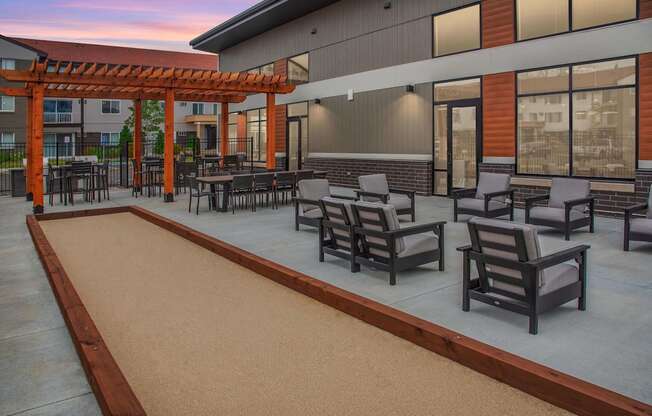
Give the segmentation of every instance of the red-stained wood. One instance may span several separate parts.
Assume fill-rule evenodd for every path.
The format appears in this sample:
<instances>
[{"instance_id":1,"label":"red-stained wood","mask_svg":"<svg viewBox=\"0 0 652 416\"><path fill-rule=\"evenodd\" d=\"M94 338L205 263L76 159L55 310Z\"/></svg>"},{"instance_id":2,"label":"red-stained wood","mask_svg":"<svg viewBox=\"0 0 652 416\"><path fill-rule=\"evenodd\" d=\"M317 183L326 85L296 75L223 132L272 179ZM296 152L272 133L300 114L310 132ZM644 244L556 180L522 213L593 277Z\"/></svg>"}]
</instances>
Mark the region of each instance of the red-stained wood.
<instances>
[{"instance_id":1,"label":"red-stained wood","mask_svg":"<svg viewBox=\"0 0 652 416\"><path fill-rule=\"evenodd\" d=\"M508 72L483 76L482 88L483 114L483 155L489 157L514 157L516 141L516 111L515 107L516 91L516 80L514 72Z\"/></svg>"},{"instance_id":2,"label":"red-stained wood","mask_svg":"<svg viewBox=\"0 0 652 416\"><path fill-rule=\"evenodd\" d=\"M141 187L141 174L135 170L141 170L142 154L142 100L137 98L134 102L134 155L135 165L133 183L134 186L138 191Z\"/></svg>"},{"instance_id":3,"label":"red-stained wood","mask_svg":"<svg viewBox=\"0 0 652 416\"><path fill-rule=\"evenodd\" d=\"M174 89L166 89L165 109L164 154L164 200L167 202L173 202L174 196L174 137L175 133L174 126Z\"/></svg>"},{"instance_id":4,"label":"red-stained wood","mask_svg":"<svg viewBox=\"0 0 652 416\"><path fill-rule=\"evenodd\" d=\"M146 416L145 411L131 388L105 343L93 321L78 295L52 247L49 243L38 222L46 218L29 215L26 220L27 226L44 269L85 372L103 415L108 416ZM79 212L59 213L60 218L82 216ZM98 215L100 210L83 211L83 215ZM115 212L126 212L128 207L121 207L113 210Z\"/></svg>"},{"instance_id":5,"label":"red-stained wood","mask_svg":"<svg viewBox=\"0 0 652 416\"><path fill-rule=\"evenodd\" d=\"M43 144L44 140L43 133L43 112L44 98L43 91L44 89L42 84L33 86L32 117L32 144L31 148L32 164L31 174L32 188L32 198L33 212L38 214L43 212L44 206L43 183Z\"/></svg>"},{"instance_id":6,"label":"red-stained wood","mask_svg":"<svg viewBox=\"0 0 652 416\"><path fill-rule=\"evenodd\" d=\"M228 133L228 125L229 117L228 104L222 102L221 106L220 127L220 152L222 156L227 155L229 150L228 145L229 140Z\"/></svg>"},{"instance_id":7,"label":"red-stained wood","mask_svg":"<svg viewBox=\"0 0 652 416\"><path fill-rule=\"evenodd\" d=\"M611 391L464 336L448 329L347 291L260 257L142 208L131 206L130 211L142 218L278 283L431 351L453 360L472 369L548 402L582 416L652 416L652 407L648 405Z\"/></svg>"},{"instance_id":8,"label":"red-stained wood","mask_svg":"<svg viewBox=\"0 0 652 416\"><path fill-rule=\"evenodd\" d=\"M482 23L482 38L483 48L489 48L514 43L515 27L514 0L483 0L481 5Z\"/></svg>"},{"instance_id":9,"label":"red-stained wood","mask_svg":"<svg viewBox=\"0 0 652 416\"><path fill-rule=\"evenodd\" d=\"M652 18L652 0L639 0L639 15L640 19Z\"/></svg>"},{"instance_id":10,"label":"red-stained wood","mask_svg":"<svg viewBox=\"0 0 652 416\"><path fill-rule=\"evenodd\" d=\"M267 111L266 134L267 145L266 164L267 169L271 170L275 169L276 165L276 113L275 94L269 92L266 96L266 107Z\"/></svg>"},{"instance_id":11,"label":"red-stained wood","mask_svg":"<svg viewBox=\"0 0 652 416\"><path fill-rule=\"evenodd\" d=\"M26 139L25 154L26 164L25 169L26 191L27 200L31 200L33 198L32 187L33 181L32 174L33 176L32 143L33 131L32 120L33 116L32 112L33 106L33 99L31 95L26 98Z\"/></svg>"},{"instance_id":12,"label":"red-stained wood","mask_svg":"<svg viewBox=\"0 0 652 416\"><path fill-rule=\"evenodd\" d=\"M647 53L639 56L639 160L652 161L652 53Z\"/></svg>"}]
</instances>

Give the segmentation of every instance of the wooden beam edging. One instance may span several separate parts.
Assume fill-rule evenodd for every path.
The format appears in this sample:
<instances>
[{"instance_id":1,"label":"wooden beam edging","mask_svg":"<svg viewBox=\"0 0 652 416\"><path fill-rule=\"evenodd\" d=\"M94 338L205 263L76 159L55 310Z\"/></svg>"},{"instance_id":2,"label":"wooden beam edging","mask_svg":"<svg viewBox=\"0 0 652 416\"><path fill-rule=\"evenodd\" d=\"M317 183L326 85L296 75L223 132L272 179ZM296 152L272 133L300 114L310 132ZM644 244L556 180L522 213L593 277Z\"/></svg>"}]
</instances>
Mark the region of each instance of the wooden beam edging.
<instances>
[{"instance_id":1,"label":"wooden beam edging","mask_svg":"<svg viewBox=\"0 0 652 416\"><path fill-rule=\"evenodd\" d=\"M637 416L652 415L652 406L643 403L483 343L440 326L339 288L263 258L139 207L131 206L130 211L140 217L276 282L354 317L497 380L538 398L582 416Z\"/></svg>"},{"instance_id":2,"label":"wooden beam edging","mask_svg":"<svg viewBox=\"0 0 652 416\"><path fill-rule=\"evenodd\" d=\"M470 338L440 326L347 291L265 259L142 208L133 206L128 206L27 216L27 225L88 377L104 415L146 415L141 406L102 339L37 221L129 212L276 282L363 321L538 398L582 416L652 416L652 406L552 369Z\"/></svg>"},{"instance_id":3,"label":"wooden beam edging","mask_svg":"<svg viewBox=\"0 0 652 416\"><path fill-rule=\"evenodd\" d=\"M103 415L108 416L146 416L144 410L113 357L89 314L40 226L39 221L123 212L129 212L128 206L108 209L100 209L40 215L28 215L26 219L27 226L42 264L87 377Z\"/></svg>"}]
</instances>

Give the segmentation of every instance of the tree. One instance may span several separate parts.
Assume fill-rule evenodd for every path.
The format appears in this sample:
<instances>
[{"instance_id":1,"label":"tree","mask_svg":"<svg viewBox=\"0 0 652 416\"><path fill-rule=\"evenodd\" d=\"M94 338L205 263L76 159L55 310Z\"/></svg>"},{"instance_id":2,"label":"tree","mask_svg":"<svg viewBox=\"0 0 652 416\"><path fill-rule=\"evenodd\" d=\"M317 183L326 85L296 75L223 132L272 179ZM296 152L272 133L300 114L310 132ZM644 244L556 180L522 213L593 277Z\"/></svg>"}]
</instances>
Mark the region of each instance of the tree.
<instances>
[{"instance_id":1,"label":"tree","mask_svg":"<svg viewBox=\"0 0 652 416\"><path fill-rule=\"evenodd\" d=\"M120 133L120 138L119 142L120 144L120 148L124 147L126 143L131 142L133 138L132 132L130 131L129 126L125 124L122 129Z\"/></svg>"},{"instance_id":2,"label":"tree","mask_svg":"<svg viewBox=\"0 0 652 416\"><path fill-rule=\"evenodd\" d=\"M152 140L157 138L160 131L162 134L162 126L164 122L164 111L163 107L159 101L147 100L143 100L142 105L142 127L144 140ZM134 126L135 122L135 111L133 105L129 108L131 115L126 119L125 123L133 137Z\"/></svg>"}]
</instances>

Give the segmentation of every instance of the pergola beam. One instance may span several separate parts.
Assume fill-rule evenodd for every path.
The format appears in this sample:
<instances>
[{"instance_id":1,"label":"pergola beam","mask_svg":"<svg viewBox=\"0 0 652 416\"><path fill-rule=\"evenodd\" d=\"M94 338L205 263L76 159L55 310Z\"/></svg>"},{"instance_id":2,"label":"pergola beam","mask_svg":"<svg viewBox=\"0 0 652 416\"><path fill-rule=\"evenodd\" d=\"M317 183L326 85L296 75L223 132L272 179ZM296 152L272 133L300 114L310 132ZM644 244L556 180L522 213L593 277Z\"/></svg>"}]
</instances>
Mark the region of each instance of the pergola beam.
<instances>
[{"instance_id":1,"label":"pergola beam","mask_svg":"<svg viewBox=\"0 0 652 416\"><path fill-rule=\"evenodd\" d=\"M31 148L32 164L31 174L33 203L33 213L38 214L43 213L44 207L43 182L43 123L44 87L41 85L37 85L33 88L32 115L32 144Z\"/></svg>"},{"instance_id":2,"label":"pergola beam","mask_svg":"<svg viewBox=\"0 0 652 416\"><path fill-rule=\"evenodd\" d=\"M174 106L175 98L173 89L167 89L165 96L165 104L164 157L164 202L174 202L174 130Z\"/></svg>"}]
</instances>

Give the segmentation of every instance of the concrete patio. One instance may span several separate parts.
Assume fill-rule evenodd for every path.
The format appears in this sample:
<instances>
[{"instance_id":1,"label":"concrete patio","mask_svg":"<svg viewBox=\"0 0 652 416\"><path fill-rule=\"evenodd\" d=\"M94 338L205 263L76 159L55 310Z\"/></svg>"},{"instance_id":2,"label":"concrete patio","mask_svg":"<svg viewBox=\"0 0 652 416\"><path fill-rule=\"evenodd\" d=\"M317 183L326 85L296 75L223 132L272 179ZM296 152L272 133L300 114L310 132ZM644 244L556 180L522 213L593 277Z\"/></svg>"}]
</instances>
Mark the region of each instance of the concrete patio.
<instances>
[{"instance_id":1,"label":"concrete patio","mask_svg":"<svg viewBox=\"0 0 652 416\"><path fill-rule=\"evenodd\" d=\"M596 233L576 232L568 243L557 232L541 231L544 254L579 243L589 243L589 280L587 312L578 311L574 302L540 317L540 335L532 336L527 333L527 318L496 308L472 302L469 314L461 311L461 255L454 249L469 242L465 223L452 224L452 202L446 198L417 197L417 222L448 220L446 228L446 272L439 272L430 266L399 274L397 286L389 287L387 274L363 267L361 273L351 274L345 261L327 256L324 263L318 263L316 230L304 228L299 232L294 232L293 209L288 205L279 209L259 208L256 213L241 209L237 214L209 212L203 199L199 216L187 212L187 198L182 194L175 203L166 204L159 198L132 198L128 190L114 190L110 200L101 204L46 207L46 212L130 204L141 206L249 251L345 289L381 302L495 346L647 403L652 402L652 315L649 299L652 295L652 245L633 243L633 251L626 253L621 250L622 220L598 217ZM31 212L31 205L22 200L3 197L0 201L0 380L0 415L95 415L100 413L77 357L26 228L24 216ZM517 210L516 221L522 221L522 212Z\"/></svg>"}]
</instances>

